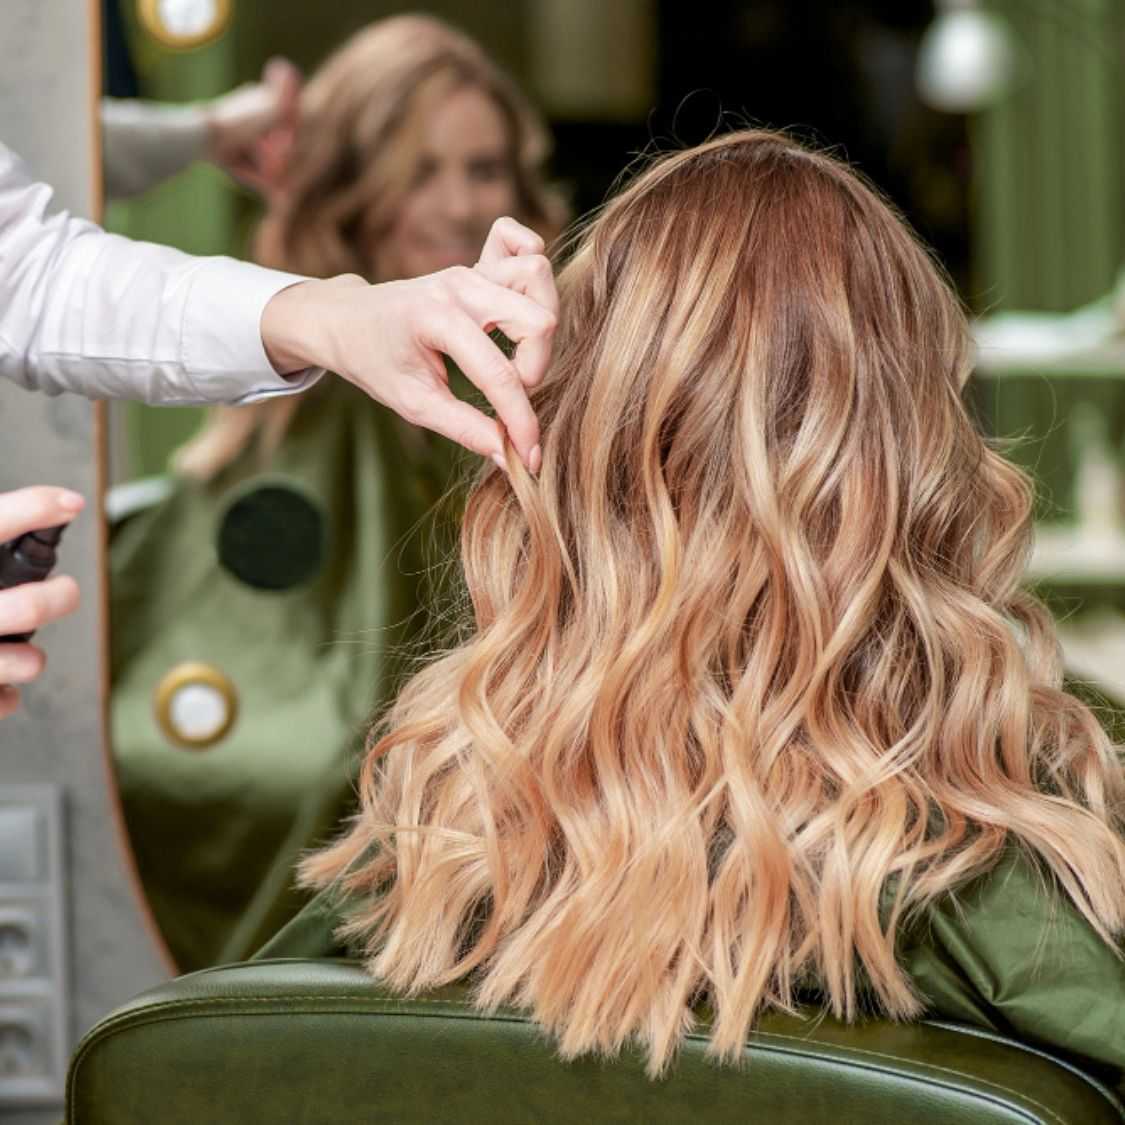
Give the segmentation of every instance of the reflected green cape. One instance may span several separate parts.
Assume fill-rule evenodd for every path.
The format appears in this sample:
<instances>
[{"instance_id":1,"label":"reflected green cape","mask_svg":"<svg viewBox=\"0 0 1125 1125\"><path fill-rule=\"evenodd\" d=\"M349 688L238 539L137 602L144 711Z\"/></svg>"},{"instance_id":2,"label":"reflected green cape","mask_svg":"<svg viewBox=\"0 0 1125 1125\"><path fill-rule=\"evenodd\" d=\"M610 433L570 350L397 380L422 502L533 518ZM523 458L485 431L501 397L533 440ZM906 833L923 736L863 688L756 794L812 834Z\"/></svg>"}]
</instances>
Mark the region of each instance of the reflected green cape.
<instances>
[{"instance_id":1,"label":"reflected green cape","mask_svg":"<svg viewBox=\"0 0 1125 1125\"><path fill-rule=\"evenodd\" d=\"M285 480L311 498L323 513L327 533L324 565L312 581L285 591L256 590L220 567L215 547L217 525L229 499L260 474L251 450L209 485L178 479L169 500L128 520L115 536L111 549L112 748L128 830L148 901L181 971L241 959L281 926L306 900L293 889L293 867L301 851L327 838L350 805L353 769L369 720L391 697L429 619L421 608L454 546L455 504L433 507L465 464L451 443L406 425L348 384L330 376L305 396L264 478ZM185 750L169 742L154 719L154 691L168 670L183 661L203 661L218 667L237 687L240 714L232 731L210 750Z\"/></svg>"}]
</instances>

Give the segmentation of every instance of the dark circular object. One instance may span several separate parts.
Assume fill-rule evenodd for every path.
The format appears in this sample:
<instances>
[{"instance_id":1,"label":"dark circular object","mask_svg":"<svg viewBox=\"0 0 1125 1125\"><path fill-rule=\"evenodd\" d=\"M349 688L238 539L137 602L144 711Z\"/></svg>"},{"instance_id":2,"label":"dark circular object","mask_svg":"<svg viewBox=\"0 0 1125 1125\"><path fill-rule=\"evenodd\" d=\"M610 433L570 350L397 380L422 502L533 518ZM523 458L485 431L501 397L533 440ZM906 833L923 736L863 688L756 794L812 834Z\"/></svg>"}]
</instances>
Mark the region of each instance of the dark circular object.
<instances>
[{"instance_id":1,"label":"dark circular object","mask_svg":"<svg viewBox=\"0 0 1125 1125\"><path fill-rule=\"evenodd\" d=\"M316 576L324 564L326 531L324 517L319 507L299 490L283 484L270 483L252 487L243 492L229 505L219 524L216 547L220 564L237 579L256 589L281 591L306 583Z\"/></svg>"}]
</instances>

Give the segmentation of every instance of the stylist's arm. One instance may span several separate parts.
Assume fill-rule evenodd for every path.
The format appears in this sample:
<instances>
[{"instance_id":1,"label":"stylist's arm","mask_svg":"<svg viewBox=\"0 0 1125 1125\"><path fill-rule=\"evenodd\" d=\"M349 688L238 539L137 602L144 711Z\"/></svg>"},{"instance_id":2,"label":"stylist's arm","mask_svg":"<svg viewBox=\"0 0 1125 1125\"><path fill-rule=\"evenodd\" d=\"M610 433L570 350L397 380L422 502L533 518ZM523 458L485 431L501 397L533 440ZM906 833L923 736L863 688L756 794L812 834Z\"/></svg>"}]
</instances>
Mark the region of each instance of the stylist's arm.
<instances>
[{"instance_id":1,"label":"stylist's arm","mask_svg":"<svg viewBox=\"0 0 1125 1125\"><path fill-rule=\"evenodd\" d=\"M354 275L316 281L223 258L196 258L166 247L120 238L63 212L50 214L51 188L33 181L14 155L0 143L0 377L46 393L76 392L95 398L134 398L156 404L247 403L304 390L327 368L353 382L411 422L433 429L486 456L502 454L502 425L525 464L534 469L538 429L525 392L543 373L555 324L558 298L540 238L510 218L495 222L476 268L455 268L412 280L370 286ZM441 354L449 356L494 406L495 421L450 394ZM518 347L511 362L486 334L499 327Z\"/></svg>"},{"instance_id":2,"label":"stylist's arm","mask_svg":"<svg viewBox=\"0 0 1125 1125\"><path fill-rule=\"evenodd\" d=\"M54 576L45 580L0 590L0 636L30 633L75 610L79 603L79 589L74 579L68 576ZM36 486L0 494L0 542L11 540L31 531L69 523L84 505L83 497L66 489L48 486ZM43 651L32 643L1 643L0 648L0 720L16 711L20 698L19 685L33 681L43 670L46 661Z\"/></svg>"},{"instance_id":3,"label":"stylist's arm","mask_svg":"<svg viewBox=\"0 0 1125 1125\"><path fill-rule=\"evenodd\" d=\"M260 325L266 353L280 374L321 366L348 379L410 422L434 430L480 454L503 462L503 426L524 463L533 473L539 469L539 426L526 394L545 374L559 305L550 265L539 236L508 217L495 222L476 268L457 267L416 279L373 285L356 276L302 282L278 292L265 307ZM496 421L451 394L442 355L448 355L493 405ZM510 361L486 333L497 327L518 346Z\"/></svg>"},{"instance_id":4,"label":"stylist's arm","mask_svg":"<svg viewBox=\"0 0 1125 1125\"><path fill-rule=\"evenodd\" d=\"M558 311L558 297L541 238L510 218L496 221L475 268L455 268L408 281L370 285L357 276L298 281L270 295L260 315L261 348L279 376L323 367L344 377L412 423L433 430L503 465L504 431L525 465L534 473L540 468L539 427L526 392L545 375ZM33 631L77 608L78 588L70 577L57 577L0 591L0 636ZM0 544L33 530L68 523L82 507L82 497L59 488L40 486L0 494ZM13 712L19 704L19 686L36 678L44 668L44 653L33 644L0 642L0 720ZM447 354L488 399L497 416L492 418L451 394L443 358ZM517 345L511 360L487 335L496 327ZM91 366L99 373L106 365L100 359Z\"/></svg>"},{"instance_id":5,"label":"stylist's arm","mask_svg":"<svg viewBox=\"0 0 1125 1125\"><path fill-rule=\"evenodd\" d=\"M222 258L196 259L166 247L120 239L63 212L50 214L51 189L31 179L10 151L0 144L0 377L46 393L76 392L95 398L135 398L154 403L249 402L305 389L327 368L355 384L413 424L427 427L503 464L504 432L529 470L539 470L539 426L526 394L544 375L557 316L557 294L540 237L509 218L496 221L475 268L456 268L408 281L371 285L354 276L314 281ZM30 632L76 608L78 592L73 580L59 577L0 591L0 636ZM30 531L69 522L77 511L60 488L38 487L0 495L0 544ZM3 641L0 645L0 719L19 704L19 685L35 679L43 668L43 653L33 645ZM493 405L493 419L450 393L443 356L449 356ZM496 327L517 345L510 360L487 334Z\"/></svg>"}]
</instances>

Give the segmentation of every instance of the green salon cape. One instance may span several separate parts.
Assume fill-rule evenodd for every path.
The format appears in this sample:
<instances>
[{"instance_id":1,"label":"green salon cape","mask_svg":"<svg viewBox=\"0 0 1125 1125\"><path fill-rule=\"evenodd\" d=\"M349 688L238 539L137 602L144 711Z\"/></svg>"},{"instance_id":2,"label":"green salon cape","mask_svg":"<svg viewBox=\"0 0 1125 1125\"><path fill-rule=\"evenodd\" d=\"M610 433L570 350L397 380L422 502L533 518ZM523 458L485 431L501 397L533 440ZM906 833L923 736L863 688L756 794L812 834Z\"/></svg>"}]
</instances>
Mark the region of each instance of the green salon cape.
<instances>
[{"instance_id":1,"label":"green salon cape","mask_svg":"<svg viewBox=\"0 0 1125 1125\"><path fill-rule=\"evenodd\" d=\"M991 872L938 901L900 933L899 960L926 1003L926 1016L979 1026L1072 1060L1125 1097L1125 948L1107 946L1072 905L1021 853L1012 847ZM333 891L321 892L254 957L346 957L354 954L334 934L346 913Z\"/></svg>"},{"instance_id":2,"label":"green salon cape","mask_svg":"<svg viewBox=\"0 0 1125 1125\"><path fill-rule=\"evenodd\" d=\"M434 506L466 467L459 450L441 438L410 428L348 384L329 375L303 398L280 449L262 475L249 451L210 485L178 479L169 499L127 521L115 535L111 550L112 748L129 836L147 900L181 971L242 959L273 933L306 901L293 887L294 864L303 850L327 838L350 807L353 769L370 719L392 696L401 672L434 621L425 609L455 548L456 503ZM216 529L228 501L257 478L284 481L308 497L321 512L326 531L323 567L310 582L279 592L243 585L218 563ZM169 741L154 718L154 692L167 671L185 661L202 661L221 670L238 691L238 718L229 735L208 750L183 749Z\"/></svg>"}]
</instances>

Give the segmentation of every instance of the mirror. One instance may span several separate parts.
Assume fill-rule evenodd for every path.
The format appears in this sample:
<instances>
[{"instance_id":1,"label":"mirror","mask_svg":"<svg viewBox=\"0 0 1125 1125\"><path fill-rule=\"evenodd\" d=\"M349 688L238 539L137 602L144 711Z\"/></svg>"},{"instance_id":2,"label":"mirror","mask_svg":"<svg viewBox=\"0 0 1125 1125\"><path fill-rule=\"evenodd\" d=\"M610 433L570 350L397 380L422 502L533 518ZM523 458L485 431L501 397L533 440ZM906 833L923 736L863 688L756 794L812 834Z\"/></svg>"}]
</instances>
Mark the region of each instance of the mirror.
<instances>
[{"instance_id":1,"label":"mirror","mask_svg":"<svg viewBox=\"0 0 1125 1125\"><path fill-rule=\"evenodd\" d=\"M971 122L924 105L914 85L920 41L934 18L933 4L857 4L853 18L806 24L785 2L719 3L703 35L693 8L647 0L563 0L427 5L471 35L528 95L500 114L489 98L391 79L406 48L364 29L404 5L352 0L317 6L294 0L265 4L117 2L107 8L116 61L107 71L109 93L198 106L259 77L272 54L291 58L312 84L359 93L318 98L313 133L270 137L253 191L203 160L106 210L110 228L204 254L228 254L308 275L351 271L382 280L473 261L491 218L523 206L547 234L600 202L619 171L656 136L663 148L700 141L725 123L719 110L778 124L844 149L919 227L977 313L995 307L1073 309L1111 290L1123 223L1118 168L1125 120L1091 107L1122 106L1122 67L1084 68L1038 26L1039 9L1010 0L994 5L1013 35L1037 43L1034 67L1088 108L1065 112L1030 78ZM301 850L327 837L350 804L350 774L368 717L391 697L409 660L433 644L437 544L449 545L456 519L432 510L459 470L456 452L328 378L309 393L223 412L126 407L114 415L111 546L112 752L140 876L173 956L183 970L243 958L269 937L301 903L291 875ZM398 143L376 114L361 128L346 109L403 101L403 128L436 157L410 175L385 210L371 171ZM424 185L456 160L474 186L467 218L445 219ZM556 151L549 169L512 156L510 121L521 120L528 154L551 136ZM359 201L334 228L320 204L344 179ZM1093 468L1104 498L1115 490L1116 429ZM1067 505L1074 490L1069 445L1049 447ZM1119 559L1108 580L1079 590L1092 607L1125 584ZM986 403L1029 403L981 378ZM1083 36L1094 42L1114 41L1091 9ZM1125 369L1118 356L1100 375L1102 394ZM1033 406L1035 431L1052 441L1049 419ZM981 411L1006 433L1010 410ZM404 108L416 92L427 108L415 120ZM1068 153L1065 163L1034 164L1056 150ZM1043 469L1036 446L1027 446L1028 467ZM188 51L183 36L215 32Z\"/></svg>"}]
</instances>

